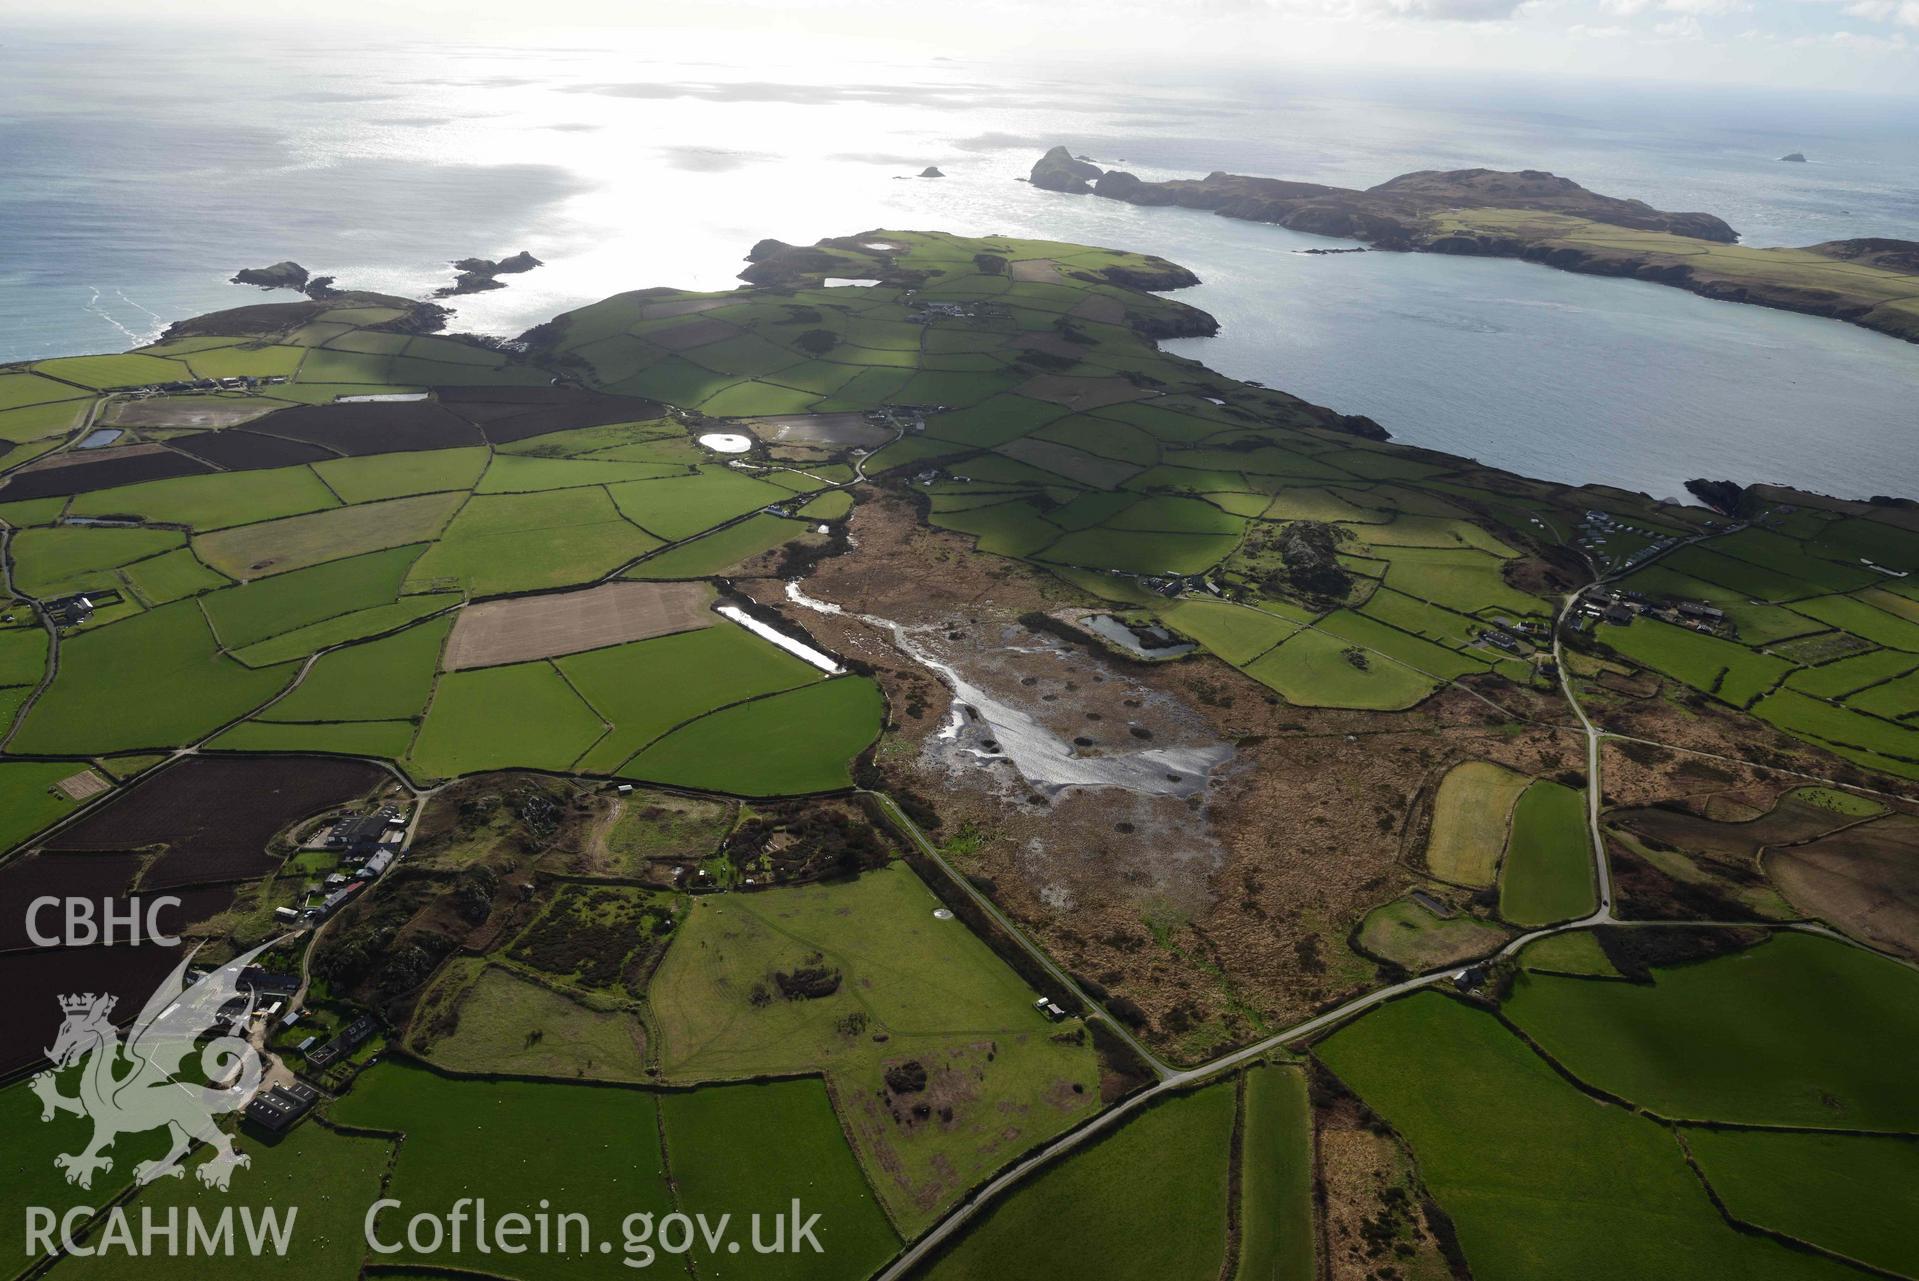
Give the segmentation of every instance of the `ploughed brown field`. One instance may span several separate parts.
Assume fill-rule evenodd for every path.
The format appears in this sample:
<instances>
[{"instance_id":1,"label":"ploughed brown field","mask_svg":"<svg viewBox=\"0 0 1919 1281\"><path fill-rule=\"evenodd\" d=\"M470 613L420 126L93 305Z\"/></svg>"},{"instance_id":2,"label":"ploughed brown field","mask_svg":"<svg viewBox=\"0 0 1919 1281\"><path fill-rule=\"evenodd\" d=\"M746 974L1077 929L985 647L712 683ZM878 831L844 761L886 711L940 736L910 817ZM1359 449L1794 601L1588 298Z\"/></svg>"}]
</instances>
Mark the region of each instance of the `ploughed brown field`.
<instances>
[{"instance_id":1,"label":"ploughed brown field","mask_svg":"<svg viewBox=\"0 0 1919 1281\"><path fill-rule=\"evenodd\" d=\"M554 657L709 626L715 619L707 608L713 593L704 582L625 582L621 580L579 591L488 601L460 611L443 656L443 669L453 671Z\"/></svg>"},{"instance_id":2,"label":"ploughed brown field","mask_svg":"<svg viewBox=\"0 0 1919 1281\"><path fill-rule=\"evenodd\" d=\"M201 756L152 773L95 812L56 834L44 848L63 851L165 849L142 880L146 890L248 879L271 874L281 861L266 850L272 837L296 821L355 799L390 776L382 768L363 761L313 757L229 758Z\"/></svg>"}]
</instances>

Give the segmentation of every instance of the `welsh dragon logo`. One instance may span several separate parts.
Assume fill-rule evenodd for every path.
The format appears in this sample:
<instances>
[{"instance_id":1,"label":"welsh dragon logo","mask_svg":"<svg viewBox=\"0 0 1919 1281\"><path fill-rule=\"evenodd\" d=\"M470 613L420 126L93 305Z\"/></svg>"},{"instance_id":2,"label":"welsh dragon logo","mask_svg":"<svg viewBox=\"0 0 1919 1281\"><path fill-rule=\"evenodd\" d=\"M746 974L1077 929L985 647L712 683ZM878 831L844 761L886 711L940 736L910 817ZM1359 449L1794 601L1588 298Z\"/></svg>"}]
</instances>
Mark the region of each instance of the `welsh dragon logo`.
<instances>
[{"instance_id":1,"label":"welsh dragon logo","mask_svg":"<svg viewBox=\"0 0 1919 1281\"><path fill-rule=\"evenodd\" d=\"M202 1184L226 1191L234 1170L251 1164L215 1119L244 1105L264 1075L260 1055L241 1033L254 1005L252 995L240 992L239 974L270 942L239 957L188 986L185 977L192 953L155 989L123 1041L111 1019L116 997L90 994L60 997L65 1019L46 1057L55 1065L32 1078L31 1088L41 1101L43 1123L66 1111L93 1121L93 1138L81 1151L53 1158L68 1182L88 1189L95 1174L113 1168L107 1152L118 1136L167 1128L172 1145L160 1159L140 1162L133 1171L137 1185L185 1174L181 1161L197 1141L211 1145L215 1154L195 1171ZM197 1048L206 1086L175 1079ZM79 1064L77 1097L59 1093L58 1074ZM226 1008L238 998L244 1003L236 1009Z\"/></svg>"}]
</instances>

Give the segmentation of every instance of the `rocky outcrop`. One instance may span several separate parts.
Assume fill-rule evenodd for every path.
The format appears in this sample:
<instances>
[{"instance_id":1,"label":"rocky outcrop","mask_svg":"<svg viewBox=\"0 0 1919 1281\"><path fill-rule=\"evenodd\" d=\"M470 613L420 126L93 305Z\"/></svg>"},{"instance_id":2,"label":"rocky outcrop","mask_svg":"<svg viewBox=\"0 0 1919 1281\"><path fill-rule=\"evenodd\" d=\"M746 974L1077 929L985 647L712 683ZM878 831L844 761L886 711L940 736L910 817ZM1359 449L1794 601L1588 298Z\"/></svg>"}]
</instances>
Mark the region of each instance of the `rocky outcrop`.
<instances>
[{"instance_id":1,"label":"rocky outcrop","mask_svg":"<svg viewBox=\"0 0 1919 1281\"><path fill-rule=\"evenodd\" d=\"M1220 327L1218 320L1209 313L1189 305L1160 300L1160 306L1149 312L1129 309L1125 319L1129 327L1155 341L1179 338L1216 336Z\"/></svg>"},{"instance_id":2,"label":"rocky outcrop","mask_svg":"<svg viewBox=\"0 0 1919 1281\"><path fill-rule=\"evenodd\" d=\"M919 178L944 178L946 175L936 166L928 166L919 173Z\"/></svg>"},{"instance_id":3,"label":"rocky outcrop","mask_svg":"<svg viewBox=\"0 0 1919 1281\"><path fill-rule=\"evenodd\" d=\"M265 289L277 289L281 288L299 290L307 284L309 277L307 270L298 263L289 260L273 264L267 267L242 269L229 279L231 283L256 286Z\"/></svg>"},{"instance_id":4,"label":"rocky outcrop","mask_svg":"<svg viewBox=\"0 0 1919 1281\"><path fill-rule=\"evenodd\" d=\"M1906 273L1919 274L1919 241L1877 237L1866 237L1830 241L1808 246L1808 251L1826 257Z\"/></svg>"},{"instance_id":5,"label":"rocky outcrop","mask_svg":"<svg viewBox=\"0 0 1919 1281\"><path fill-rule=\"evenodd\" d=\"M1780 162L1799 163L1808 163L1807 158L1803 153L1795 151L1779 157Z\"/></svg>"},{"instance_id":6,"label":"rocky outcrop","mask_svg":"<svg viewBox=\"0 0 1919 1281\"><path fill-rule=\"evenodd\" d=\"M1732 518L1739 519L1751 515L1755 506L1752 493L1745 486L1726 480L1693 479L1685 482L1685 488L1708 506Z\"/></svg>"},{"instance_id":7,"label":"rocky outcrop","mask_svg":"<svg viewBox=\"0 0 1919 1281\"><path fill-rule=\"evenodd\" d=\"M421 334L442 332L450 310L433 303L367 291L348 290L331 293L325 299L278 303L258 303L194 317L171 324L162 335L161 341L207 335L256 337L273 341L282 338L339 306L393 309L401 313L396 319L371 328L395 332Z\"/></svg>"},{"instance_id":8,"label":"rocky outcrop","mask_svg":"<svg viewBox=\"0 0 1919 1281\"><path fill-rule=\"evenodd\" d=\"M1039 188L1070 194L1089 194L1092 190L1091 183L1101 177L1103 171L1093 164L1075 159L1064 146L1054 146L1035 164L1029 176L1030 183Z\"/></svg>"},{"instance_id":9,"label":"rocky outcrop","mask_svg":"<svg viewBox=\"0 0 1919 1281\"><path fill-rule=\"evenodd\" d=\"M1335 429L1369 440L1383 441L1391 439L1390 432L1375 420L1366 415L1338 414L1330 425Z\"/></svg>"},{"instance_id":10,"label":"rocky outcrop","mask_svg":"<svg viewBox=\"0 0 1919 1281\"><path fill-rule=\"evenodd\" d=\"M452 263L457 272L454 284L435 290L434 297L450 297L504 288L506 284L495 277L505 274L521 274L544 264L528 251L523 250L498 261L475 257L463 258Z\"/></svg>"}]
</instances>

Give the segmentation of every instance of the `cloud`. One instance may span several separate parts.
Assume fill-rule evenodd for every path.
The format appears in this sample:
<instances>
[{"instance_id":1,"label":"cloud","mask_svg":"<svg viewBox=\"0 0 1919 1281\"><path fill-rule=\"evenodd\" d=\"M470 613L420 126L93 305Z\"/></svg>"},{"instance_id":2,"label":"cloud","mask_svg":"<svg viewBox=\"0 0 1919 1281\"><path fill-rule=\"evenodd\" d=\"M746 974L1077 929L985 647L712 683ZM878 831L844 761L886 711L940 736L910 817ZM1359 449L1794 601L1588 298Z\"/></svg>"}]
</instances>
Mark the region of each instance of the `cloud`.
<instances>
[{"instance_id":1,"label":"cloud","mask_svg":"<svg viewBox=\"0 0 1919 1281\"><path fill-rule=\"evenodd\" d=\"M1654 28L1654 34L1666 39L1697 39L1703 34L1703 29L1696 17L1685 15L1678 18L1656 24Z\"/></svg>"},{"instance_id":2,"label":"cloud","mask_svg":"<svg viewBox=\"0 0 1919 1281\"><path fill-rule=\"evenodd\" d=\"M1919 27L1919 0L1858 0L1844 9L1848 15L1872 21L1896 23L1904 26Z\"/></svg>"},{"instance_id":3,"label":"cloud","mask_svg":"<svg viewBox=\"0 0 1919 1281\"><path fill-rule=\"evenodd\" d=\"M1486 22L1507 20L1529 6L1530 0L1382 0L1374 6L1394 16L1430 20L1464 22Z\"/></svg>"}]
</instances>

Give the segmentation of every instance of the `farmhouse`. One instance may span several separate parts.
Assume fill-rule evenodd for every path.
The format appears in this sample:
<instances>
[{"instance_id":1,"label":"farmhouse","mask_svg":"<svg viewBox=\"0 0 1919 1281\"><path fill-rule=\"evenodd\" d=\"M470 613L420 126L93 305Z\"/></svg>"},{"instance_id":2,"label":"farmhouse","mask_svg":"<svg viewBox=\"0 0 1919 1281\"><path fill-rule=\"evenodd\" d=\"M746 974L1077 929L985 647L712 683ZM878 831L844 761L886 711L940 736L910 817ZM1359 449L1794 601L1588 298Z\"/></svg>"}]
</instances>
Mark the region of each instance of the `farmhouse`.
<instances>
[{"instance_id":1,"label":"farmhouse","mask_svg":"<svg viewBox=\"0 0 1919 1281\"><path fill-rule=\"evenodd\" d=\"M323 1068L352 1053L373 1036L377 1026L371 1015L362 1015L344 1028L331 1040L306 1056L309 1066L316 1069Z\"/></svg>"},{"instance_id":2,"label":"farmhouse","mask_svg":"<svg viewBox=\"0 0 1919 1281\"><path fill-rule=\"evenodd\" d=\"M264 967L248 966L243 969L237 980L238 987L243 991L250 990L260 995L289 996L300 989L301 981L299 974L268 971Z\"/></svg>"},{"instance_id":3,"label":"farmhouse","mask_svg":"<svg viewBox=\"0 0 1919 1281\"><path fill-rule=\"evenodd\" d=\"M347 817L336 824L326 841L327 848L341 851L350 856L364 857L373 853L384 836L387 826L387 818L382 814Z\"/></svg>"},{"instance_id":4,"label":"farmhouse","mask_svg":"<svg viewBox=\"0 0 1919 1281\"><path fill-rule=\"evenodd\" d=\"M77 627L94 615L94 597L78 596L59 596L58 600L49 600L40 606L40 612L56 627Z\"/></svg>"}]
</instances>

